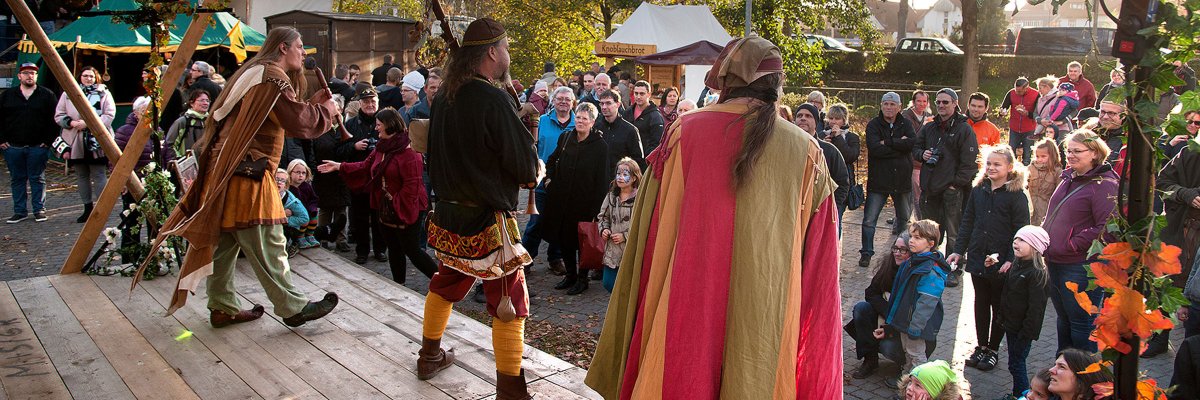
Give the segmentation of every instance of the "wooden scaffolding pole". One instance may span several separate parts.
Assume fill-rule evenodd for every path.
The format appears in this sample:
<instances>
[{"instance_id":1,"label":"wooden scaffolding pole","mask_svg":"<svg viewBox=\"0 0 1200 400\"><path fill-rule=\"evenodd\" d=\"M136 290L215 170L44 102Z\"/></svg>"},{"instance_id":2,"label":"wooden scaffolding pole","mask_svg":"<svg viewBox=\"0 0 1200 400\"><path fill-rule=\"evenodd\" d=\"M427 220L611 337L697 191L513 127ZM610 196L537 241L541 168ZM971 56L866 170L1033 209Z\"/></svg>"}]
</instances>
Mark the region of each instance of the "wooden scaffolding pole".
<instances>
[{"instance_id":1,"label":"wooden scaffolding pole","mask_svg":"<svg viewBox=\"0 0 1200 400\"><path fill-rule=\"evenodd\" d=\"M116 160L121 157L122 153L115 142L111 133L92 107L87 101L75 78L51 43L46 34L24 1L16 0L6 0L14 15L27 33L29 39L33 41L55 78L60 82L64 92L83 118L89 130L96 139L109 160ZM145 191L141 181L136 177L126 180L129 191L136 199L140 199Z\"/></svg>"},{"instance_id":2,"label":"wooden scaffolding pole","mask_svg":"<svg viewBox=\"0 0 1200 400\"><path fill-rule=\"evenodd\" d=\"M115 204L120 197L120 189L133 174L133 169L140 157L141 151L130 151L120 157L109 180L94 208L62 268L59 274L68 274L80 272L90 251L101 233ZM211 13L196 13L168 67L167 71L160 80L161 89L159 93L172 93L189 62L199 42L211 19ZM126 148L137 149L143 148L153 130L154 122L144 118L139 122ZM16 0L5 0L16 10L17 6L24 7L24 2ZM23 8L27 13L29 8Z\"/></svg>"}]
</instances>

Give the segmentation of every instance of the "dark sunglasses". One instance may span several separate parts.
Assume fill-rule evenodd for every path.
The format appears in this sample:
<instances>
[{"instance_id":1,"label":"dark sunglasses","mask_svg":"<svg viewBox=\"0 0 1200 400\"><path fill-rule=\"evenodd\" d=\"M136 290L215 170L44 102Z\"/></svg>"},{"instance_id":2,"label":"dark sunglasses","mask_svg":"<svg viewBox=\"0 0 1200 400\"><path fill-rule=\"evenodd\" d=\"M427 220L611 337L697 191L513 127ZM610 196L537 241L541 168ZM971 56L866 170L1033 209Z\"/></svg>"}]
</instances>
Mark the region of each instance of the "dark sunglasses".
<instances>
[{"instance_id":1,"label":"dark sunglasses","mask_svg":"<svg viewBox=\"0 0 1200 400\"><path fill-rule=\"evenodd\" d=\"M1200 120L1193 120L1188 122L1190 125L1199 126L1200 126Z\"/></svg>"},{"instance_id":2,"label":"dark sunglasses","mask_svg":"<svg viewBox=\"0 0 1200 400\"><path fill-rule=\"evenodd\" d=\"M935 103L939 105L945 105L950 104L953 102L951 101L945 101L939 100Z\"/></svg>"}]
</instances>

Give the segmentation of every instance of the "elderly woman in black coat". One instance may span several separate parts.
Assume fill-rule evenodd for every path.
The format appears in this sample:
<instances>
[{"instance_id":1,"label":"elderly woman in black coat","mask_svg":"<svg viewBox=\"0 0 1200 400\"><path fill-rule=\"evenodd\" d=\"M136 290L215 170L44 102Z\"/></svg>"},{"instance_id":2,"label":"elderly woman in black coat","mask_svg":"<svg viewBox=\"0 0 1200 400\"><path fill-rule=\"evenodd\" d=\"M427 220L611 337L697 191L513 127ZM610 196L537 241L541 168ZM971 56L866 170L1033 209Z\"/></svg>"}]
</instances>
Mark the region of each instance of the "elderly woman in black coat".
<instances>
[{"instance_id":1,"label":"elderly woman in black coat","mask_svg":"<svg viewBox=\"0 0 1200 400\"><path fill-rule=\"evenodd\" d=\"M546 240L559 246L562 250L566 273L562 281L555 286L556 290L568 289L567 295L578 295L588 288L588 279L578 272L579 238L577 228L578 222L592 221L598 213L609 186L609 176L614 167L608 158L608 145L600 133L593 129L598 113L597 107L589 103L582 103L576 109L574 134L564 134L560 136L555 150L546 163L547 176L545 181L546 195L545 209L541 211L541 220L538 227Z\"/></svg>"}]
</instances>

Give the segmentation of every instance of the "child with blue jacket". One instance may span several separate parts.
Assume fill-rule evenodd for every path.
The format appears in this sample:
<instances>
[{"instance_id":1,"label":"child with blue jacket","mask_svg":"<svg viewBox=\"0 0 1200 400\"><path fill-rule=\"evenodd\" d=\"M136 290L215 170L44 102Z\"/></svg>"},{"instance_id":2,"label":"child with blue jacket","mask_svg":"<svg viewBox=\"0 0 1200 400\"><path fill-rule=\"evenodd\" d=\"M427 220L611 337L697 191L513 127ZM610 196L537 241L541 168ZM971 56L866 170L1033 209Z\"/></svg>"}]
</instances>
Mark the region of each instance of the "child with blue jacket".
<instances>
[{"instance_id":1,"label":"child with blue jacket","mask_svg":"<svg viewBox=\"0 0 1200 400\"><path fill-rule=\"evenodd\" d=\"M910 259L901 264L893 283L891 306L885 321L885 328L876 329L875 335L878 339L886 336L888 330L898 333L906 355L907 363L903 370L910 370L913 366L926 363L931 348L927 349L927 343L935 343L944 315L942 299L946 279L951 270L943 255L935 249L940 240L940 226L932 220L921 220L912 223L909 228L910 236L909 245L912 255Z\"/></svg>"},{"instance_id":2,"label":"child with blue jacket","mask_svg":"<svg viewBox=\"0 0 1200 400\"><path fill-rule=\"evenodd\" d=\"M289 186L289 173L285 170L281 168L276 170L275 179L279 191L287 222L284 226L284 232L287 239L287 250L289 258L295 255L299 248L299 242L303 236L301 229L309 223L310 219L304 204L288 190Z\"/></svg>"}]
</instances>

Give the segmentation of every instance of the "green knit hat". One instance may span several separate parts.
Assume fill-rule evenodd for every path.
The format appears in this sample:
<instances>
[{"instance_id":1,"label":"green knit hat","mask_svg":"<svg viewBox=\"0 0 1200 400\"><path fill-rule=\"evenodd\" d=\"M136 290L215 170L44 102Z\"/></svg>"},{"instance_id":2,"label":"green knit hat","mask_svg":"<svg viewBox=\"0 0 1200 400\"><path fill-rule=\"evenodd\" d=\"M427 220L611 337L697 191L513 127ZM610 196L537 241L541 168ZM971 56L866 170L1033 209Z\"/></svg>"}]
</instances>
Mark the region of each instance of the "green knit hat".
<instances>
[{"instance_id":1,"label":"green knit hat","mask_svg":"<svg viewBox=\"0 0 1200 400\"><path fill-rule=\"evenodd\" d=\"M911 375L917 379L927 391L931 397L935 398L940 395L945 385L950 382L958 382L958 377L947 362L940 360L926 363L913 368Z\"/></svg>"}]
</instances>

